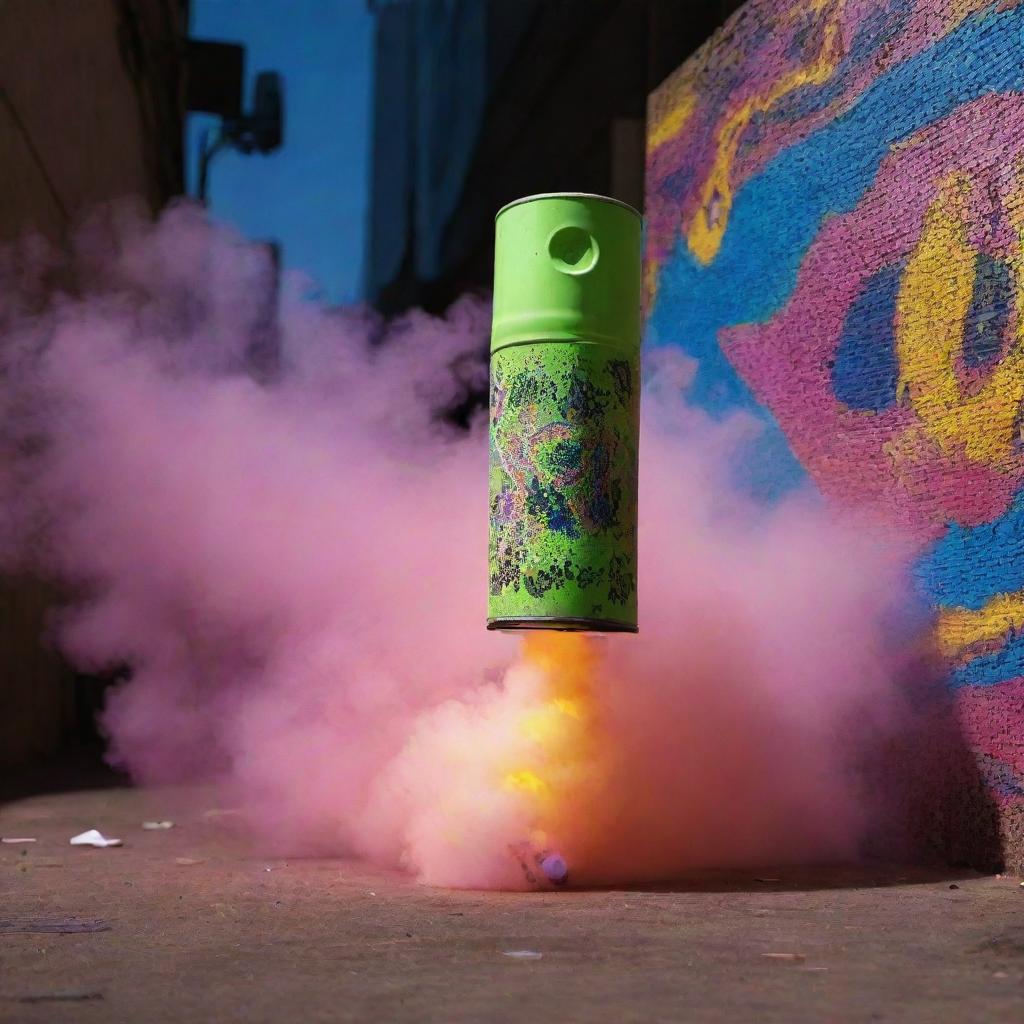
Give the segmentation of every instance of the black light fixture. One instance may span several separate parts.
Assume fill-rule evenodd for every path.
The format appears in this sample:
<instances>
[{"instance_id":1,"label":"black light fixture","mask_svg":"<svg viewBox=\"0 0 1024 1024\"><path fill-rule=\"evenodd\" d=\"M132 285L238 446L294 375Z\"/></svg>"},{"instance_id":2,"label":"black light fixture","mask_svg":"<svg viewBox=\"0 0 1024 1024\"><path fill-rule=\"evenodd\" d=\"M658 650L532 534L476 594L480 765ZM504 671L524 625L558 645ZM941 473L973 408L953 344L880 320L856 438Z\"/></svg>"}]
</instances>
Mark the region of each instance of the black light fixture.
<instances>
[{"instance_id":1,"label":"black light fixture","mask_svg":"<svg viewBox=\"0 0 1024 1024\"><path fill-rule=\"evenodd\" d=\"M227 148L232 148L244 154L272 152L282 146L284 133L283 80L279 72L263 71L256 76L252 109L248 112L229 113L223 110L221 124L212 131L208 129L203 131L200 138L199 168L197 194L201 202L206 202L210 163L217 154Z\"/></svg>"}]
</instances>

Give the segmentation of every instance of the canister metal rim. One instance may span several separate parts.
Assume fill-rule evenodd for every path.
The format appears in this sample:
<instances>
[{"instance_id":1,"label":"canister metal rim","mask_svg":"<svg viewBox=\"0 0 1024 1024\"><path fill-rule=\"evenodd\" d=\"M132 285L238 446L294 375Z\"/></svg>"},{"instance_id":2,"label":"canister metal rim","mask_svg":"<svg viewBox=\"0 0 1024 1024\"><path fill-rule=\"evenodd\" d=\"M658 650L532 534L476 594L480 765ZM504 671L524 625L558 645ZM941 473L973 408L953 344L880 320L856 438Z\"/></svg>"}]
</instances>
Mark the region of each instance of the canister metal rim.
<instances>
[{"instance_id":1,"label":"canister metal rim","mask_svg":"<svg viewBox=\"0 0 1024 1024\"><path fill-rule=\"evenodd\" d=\"M487 621L487 629L492 631L545 630L549 631L578 632L619 633L637 634L639 630L635 623L608 619L568 616L503 616L489 617Z\"/></svg>"},{"instance_id":2,"label":"canister metal rim","mask_svg":"<svg viewBox=\"0 0 1024 1024\"><path fill-rule=\"evenodd\" d=\"M530 195L511 201L500 208L495 215L495 220L512 207L537 200L550 199L592 199L621 207L633 213L637 218L642 219L642 215L635 207L618 199L598 194L579 192L554 192Z\"/></svg>"}]
</instances>

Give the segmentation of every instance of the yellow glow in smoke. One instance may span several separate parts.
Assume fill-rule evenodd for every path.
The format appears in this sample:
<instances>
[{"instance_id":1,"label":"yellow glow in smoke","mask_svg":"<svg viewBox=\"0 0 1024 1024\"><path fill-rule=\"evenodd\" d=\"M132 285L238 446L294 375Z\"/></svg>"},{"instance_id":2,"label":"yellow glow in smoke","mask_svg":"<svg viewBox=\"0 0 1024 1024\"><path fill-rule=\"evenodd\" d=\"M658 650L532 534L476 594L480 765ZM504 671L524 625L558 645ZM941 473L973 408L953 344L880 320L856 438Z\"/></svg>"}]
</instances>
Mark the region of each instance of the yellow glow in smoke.
<instances>
[{"instance_id":1,"label":"yellow glow in smoke","mask_svg":"<svg viewBox=\"0 0 1024 1024\"><path fill-rule=\"evenodd\" d=\"M509 773L505 778L505 784L507 788L520 790L537 795L546 795L550 792L547 783L531 770L525 769Z\"/></svg>"},{"instance_id":2,"label":"yellow glow in smoke","mask_svg":"<svg viewBox=\"0 0 1024 1024\"><path fill-rule=\"evenodd\" d=\"M536 744L555 744L567 737L573 726L573 721L581 721L582 713L578 700L573 698L558 697L549 701L541 707L532 711L524 717L521 727L524 734Z\"/></svg>"},{"instance_id":3,"label":"yellow glow in smoke","mask_svg":"<svg viewBox=\"0 0 1024 1024\"><path fill-rule=\"evenodd\" d=\"M523 662L539 676L540 686L536 701L522 716L518 726L527 743L520 763L512 765L503 778L503 788L517 793L528 809L530 820L530 842L538 851L553 843L560 846L564 843L566 823L572 818L582 787L593 782L599 770L594 691L598 654L594 641L586 636L562 633L536 633L525 638L523 644Z\"/></svg>"},{"instance_id":4,"label":"yellow glow in smoke","mask_svg":"<svg viewBox=\"0 0 1024 1024\"><path fill-rule=\"evenodd\" d=\"M573 699L560 697L555 699L551 704L555 709L563 714L576 719L582 718L582 711L579 702Z\"/></svg>"}]
</instances>

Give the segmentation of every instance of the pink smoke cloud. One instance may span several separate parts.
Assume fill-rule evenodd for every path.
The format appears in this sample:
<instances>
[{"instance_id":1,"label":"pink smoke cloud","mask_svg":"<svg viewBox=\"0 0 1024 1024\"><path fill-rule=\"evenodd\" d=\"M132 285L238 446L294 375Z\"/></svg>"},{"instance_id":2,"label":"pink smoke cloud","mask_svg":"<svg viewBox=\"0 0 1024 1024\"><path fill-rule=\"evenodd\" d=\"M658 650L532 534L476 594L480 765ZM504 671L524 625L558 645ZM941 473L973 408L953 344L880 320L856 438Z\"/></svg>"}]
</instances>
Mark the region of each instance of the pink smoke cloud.
<instances>
[{"instance_id":1,"label":"pink smoke cloud","mask_svg":"<svg viewBox=\"0 0 1024 1024\"><path fill-rule=\"evenodd\" d=\"M653 361L642 442L640 636L594 640L585 673L587 735L544 757L558 788L542 815L533 797L504 784L510 767L539 754L521 724L559 685L519 655L516 638L486 632L486 423L455 428L439 413L465 401L486 379L487 308L465 299L438 320L417 312L388 323L367 312L330 310L302 300L303 282L286 279L275 328L281 371L269 377L252 372L251 352L268 330L269 269L259 251L187 206L170 209L155 226L126 211L105 213L85 230L66 264L34 245L6 254L0 266L0 308L7 382L2 389L6 523L0 542L9 562L56 578L72 596L55 621L58 642L74 664L93 671L129 665L103 716L112 758L142 784L211 779L246 810L255 842L291 852L364 856L440 885L518 887L528 884L510 848L538 829L569 858L575 882L667 879L690 867L855 857L870 826L873 804L856 769L872 745L892 735L904 714L900 683L908 637L894 647L888 631L893 606L906 599L904 548L859 521L840 519L808 494L765 511L742 498L729 483L730 457L758 427L742 416L715 423L682 399L692 367L670 352Z\"/></svg>"}]
</instances>

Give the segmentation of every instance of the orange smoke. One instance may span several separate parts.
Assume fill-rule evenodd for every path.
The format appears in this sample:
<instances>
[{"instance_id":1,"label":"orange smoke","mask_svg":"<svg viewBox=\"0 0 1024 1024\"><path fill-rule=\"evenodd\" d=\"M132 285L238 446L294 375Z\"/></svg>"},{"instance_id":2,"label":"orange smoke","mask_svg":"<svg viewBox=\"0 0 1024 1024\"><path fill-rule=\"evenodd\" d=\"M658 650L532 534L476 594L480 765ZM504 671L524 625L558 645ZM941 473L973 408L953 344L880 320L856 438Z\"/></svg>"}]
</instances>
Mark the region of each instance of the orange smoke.
<instances>
[{"instance_id":1,"label":"orange smoke","mask_svg":"<svg viewBox=\"0 0 1024 1024\"><path fill-rule=\"evenodd\" d=\"M586 840L574 821L573 808L590 802L604 784L607 767L601 752L608 749L603 739L594 690L600 671L600 640L579 634L561 633L530 633L522 642L521 663L525 671L536 675L539 687L535 702L524 709L518 720L518 729L528 742L521 761L509 766L502 784L521 798L527 809L529 828L525 842L510 845L523 864L527 879L541 881L543 877L530 870L530 863L549 851L558 851L570 864Z\"/></svg>"}]
</instances>

